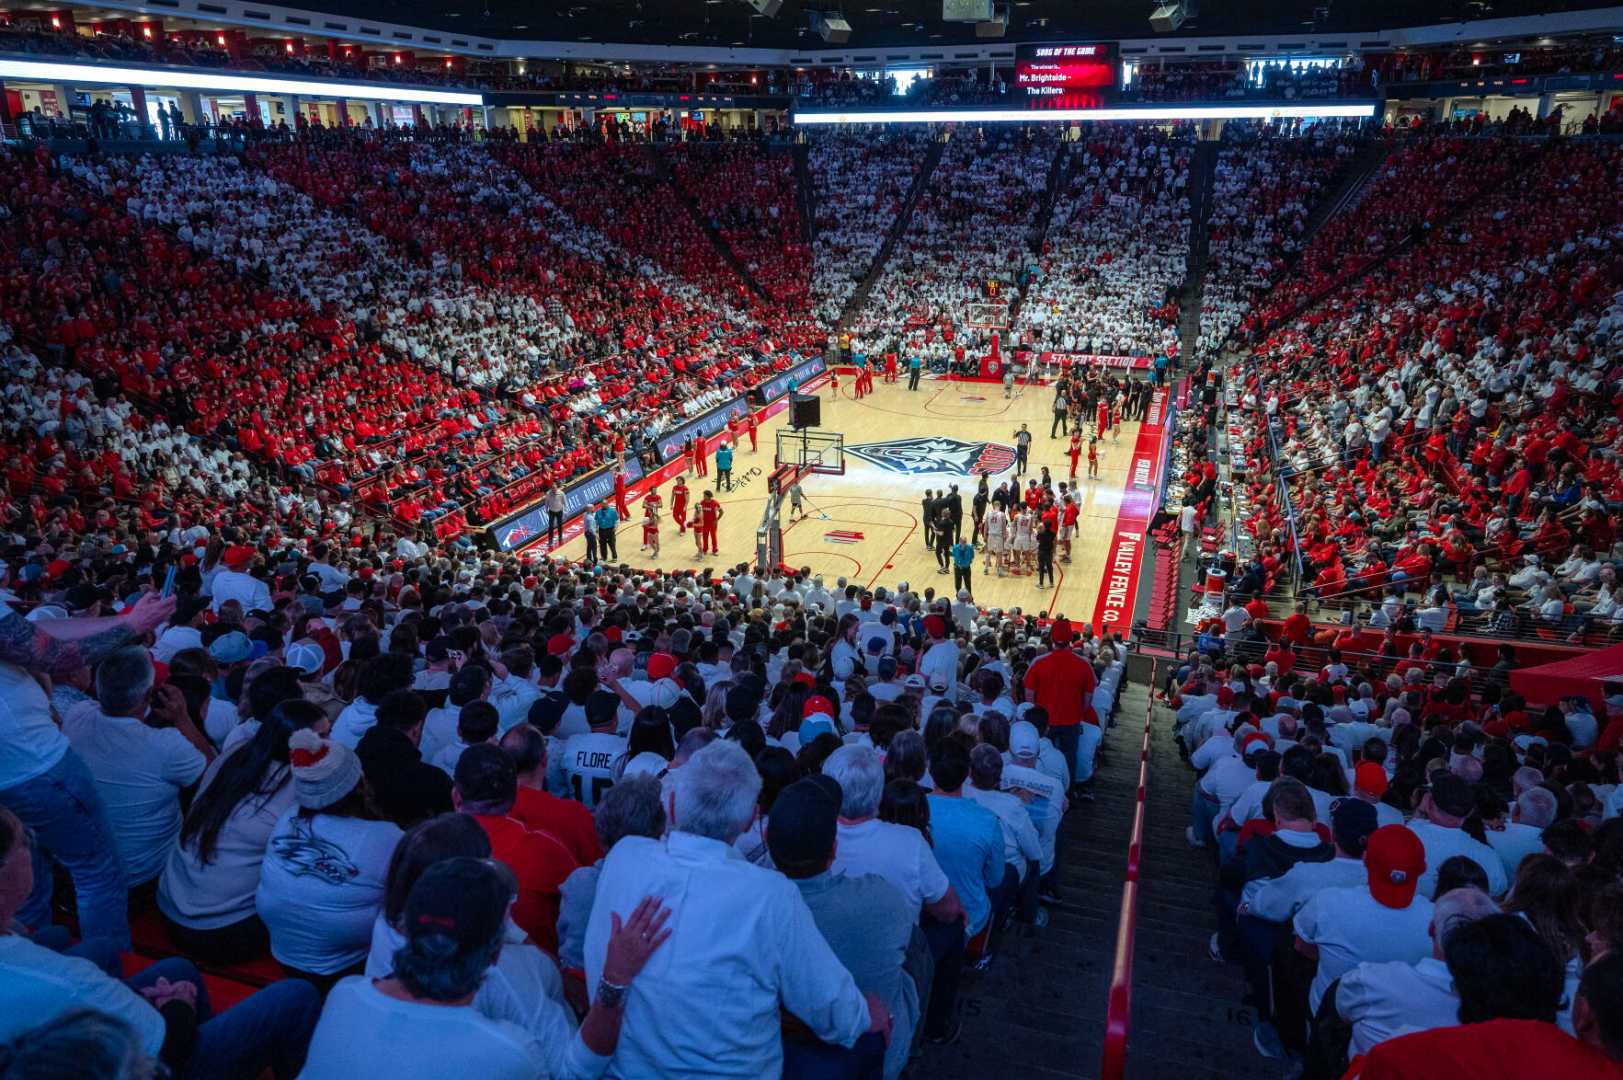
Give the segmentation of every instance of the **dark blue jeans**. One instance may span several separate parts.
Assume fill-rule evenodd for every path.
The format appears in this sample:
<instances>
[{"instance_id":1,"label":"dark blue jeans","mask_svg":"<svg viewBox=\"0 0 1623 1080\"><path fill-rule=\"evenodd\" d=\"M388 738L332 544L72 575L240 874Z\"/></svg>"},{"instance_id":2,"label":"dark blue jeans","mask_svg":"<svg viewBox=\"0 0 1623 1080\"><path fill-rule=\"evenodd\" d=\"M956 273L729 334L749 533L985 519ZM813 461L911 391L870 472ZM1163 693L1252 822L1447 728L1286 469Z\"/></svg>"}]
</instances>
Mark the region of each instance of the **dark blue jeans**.
<instances>
[{"instance_id":1,"label":"dark blue jeans","mask_svg":"<svg viewBox=\"0 0 1623 1080\"><path fill-rule=\"evenodd\" d=\"M303 1066L308 1046L321 1010L321 997L315 987L300 979L286 979L273 983L218 1015L212 1013L204 980L188 959L172 958L154 964L125 982L136 991L155 985L159 978L191 982L197 986L197 1040L189 1061L175 1073L190 1080L229 1080L234 1077L255 1076L268 1067L278 1079L295 1077Z\"/></svg>"},{"instance_id":2,"label":"dark blue jeans","mask_svg":"<svg viewBox=\"0 0 1623 1080\"><path fill-rule=\"evenodd\" d=\"M877 1033L864 1034L851 1048L817 1042L785 1038L783 1045L784 1056L782 1076L785 1080L883 1080L886 1044L883 1037Z\"/></svg>"},{"instance_id":3,"label":"dark blue jeans","mask_svg":"<svg viewBox=\"0 0 1623 1080\"><path fill-rule=\"evenodd\" d=\"M106 811L87 767L71 748L56 765L40 776L0 790L0 803L33 830L37 841L33 846L34 888L16 916L27 927L38 929L49 925L53 879L52 862L61 864L73 879L82 938L109 940L118 950L130 947L126 880Z\"/></svg>"}]
</instances>

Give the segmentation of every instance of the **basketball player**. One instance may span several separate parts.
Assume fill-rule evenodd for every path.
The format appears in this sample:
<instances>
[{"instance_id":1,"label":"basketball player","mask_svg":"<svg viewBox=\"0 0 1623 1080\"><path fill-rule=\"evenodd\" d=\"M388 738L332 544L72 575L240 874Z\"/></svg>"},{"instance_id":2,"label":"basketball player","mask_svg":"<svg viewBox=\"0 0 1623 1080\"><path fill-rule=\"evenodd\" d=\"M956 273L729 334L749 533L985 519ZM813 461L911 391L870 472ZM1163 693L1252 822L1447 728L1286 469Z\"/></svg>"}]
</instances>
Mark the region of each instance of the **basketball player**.
<instances>
[{"instance_id":1,"label":"basketball player","mask_svg":"<svg viewBox=\"0 0 1623 1080\"><path fill-rule=\"evenodd\" d=\"M758 453L758 420L756 414L752 409L746 412L745 426L751 445L751 453Z\"/></svg>"},{"instance_id":2,"label":"basketball player","mask_svg":"<svg viewBox=\"0 0 1623 1080\"><path fill-rule=\"evenodd\" d=\"M707 441L704 437L698 437L695 442L695 457L697 466L696 471L698 476L708 476Z\"/></svg>"},{"instance_id":3,"label":"basketball player","mask_svg":"<svg viewBox=\"0 0 1623 1080\"><path fill-rule=\"evenodd\" d=\"M986 561L983 567L983 574L990 573L995 562L996 576L1005 577L1005 560L1009 536L1009 520L1000 502L993 502L985 518L985 542Z\"/></svg>"},{"instance_id":4,"label":"basketball player","mask_svg":"<svg viewBox=\"0 0 1623 1080\"><path fill-rule=\"evenodd\" d=\"M616 512L622 520L629 520L630 514L627 498L627 492L626 475L624 469L617 469L614 478L614 499Z\"/></svg>"},{"instance_id":5,"label":"basketball player","mask_svg":"<svg viewBox=\"0 0 1623 1080\"><path fill-rule=\"evenodd\" d=\"M672 492L672 510L673 520L678 524L679 534L687 532L687 512L689 497L689 491L682 476L678 476Z\"/></svg>"},{"instance_id":6,"label":"basketball player","mask_svg":"<svg viewBox=\"0 0 1623 1080\"><path fill-rule=\"evenodd\" d=\"M1079 461L1081 454L1081 429L1077 428L1071 432L1069 449L1070 467L1069 477L1073 480L1077 478Z\"/></svg>"},{"instance_id":7,"label":"basketball player","mask_svg":"<svg viewBox=\"0 0 1623 1080\"><path fill-rule=\"evenodd\" d=\"M886 352L884 380L887 384L895 384L898 380L898 365L897 356L894 350Z\"/></svg>"},{"instance_id":8,"label":"basketball player","mask_svg":"<svg viewBox=\"0 0 1623 1080\"><path fill-rule=\"evenodd\" d=\"M718 547L717 533L720 520L724 514L723 508L714 498L713 492L706 490L699 504L697 513L698 523L699 548L701 557L707 552L712 555L719 554Z\"/></svg>"},{"instance_id":9,"label":"basketball player","mask_svg":"<svg viewBox=\"0 0 1623 1080\"><path fill-rule=\"evenodd\" d=\"M645 510L642 524L643 534L642 550L649 551L656 559L660 553L660 542L659 531L660 527L659 512L657 504L650 502L645 502Z\"/></svg>"},{"instance_id":10,"label":"basketball player","mask_svg":"<svg viewBox=\"0 0 1623 1080\"><path fill-rule=\"evenodd\" d=\"M1095 435L1102 438L1109 430L1110 406L1107 396L1101 394L1097 403Z\"/></svg>"},{"instance_id":11,"label":"basketball player","mask_svg":"<svg viewBox=\"0 0 1623 1080\"><path fill-rule=\"evenodd\" d=\"M1020 511L1015 522L1014 532L1017 567L1024 573L1029 573L1034 569L1036 552L1035 524L1036 520L1034 511L1028 507Z\"/></svg>"},{"instance_id":12,"label":"basketball player","mask_svg":"<svg viewBox=\"0 0 1623 1080\"><path fill-rule=\"evenodd\" d=\"M1072 542L1077 533L1079 520L1079 507L1075 499L1068 494L1064 499L1060 519L1061 525L1060 538L1063 545L1063 561L1069 563L1071 559Z\"/></svg>"}]
</instances>

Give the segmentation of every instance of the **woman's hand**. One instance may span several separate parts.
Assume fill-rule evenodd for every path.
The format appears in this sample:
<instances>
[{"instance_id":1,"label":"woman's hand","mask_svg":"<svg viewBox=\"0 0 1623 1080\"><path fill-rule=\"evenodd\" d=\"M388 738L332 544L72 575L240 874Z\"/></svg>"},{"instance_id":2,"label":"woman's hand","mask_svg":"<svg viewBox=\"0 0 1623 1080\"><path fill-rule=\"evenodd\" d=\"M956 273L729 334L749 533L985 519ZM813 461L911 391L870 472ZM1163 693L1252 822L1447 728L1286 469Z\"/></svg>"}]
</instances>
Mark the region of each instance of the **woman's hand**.
<instances>
[{"instance_id":1,"label":"woman's hand","mask_svg":"<svg viewBox=\"0 0 1623 1080\"><path fill-rule=\"evenodd\" d=\"M654 952L668 939L672 931L665 928L671 912L657 896L647 896L638 905L629 918L623 922L618 913L611 913L611 931L601 978L617 986L628 986L640 972Z\"/></svg>"}]
</instances>

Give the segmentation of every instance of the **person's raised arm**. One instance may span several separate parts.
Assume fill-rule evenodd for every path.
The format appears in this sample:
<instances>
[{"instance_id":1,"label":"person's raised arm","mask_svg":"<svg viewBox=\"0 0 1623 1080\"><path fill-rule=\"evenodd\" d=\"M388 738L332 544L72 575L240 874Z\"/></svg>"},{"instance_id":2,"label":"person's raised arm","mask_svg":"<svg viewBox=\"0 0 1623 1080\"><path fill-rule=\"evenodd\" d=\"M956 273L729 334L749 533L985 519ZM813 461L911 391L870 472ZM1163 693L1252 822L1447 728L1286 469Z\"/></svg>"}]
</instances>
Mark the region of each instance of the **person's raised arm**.
<instances>
[{"instance_id":1,"label":"person's raised arm","mask_svg":"<svg viewBox=\"0 0 1623 1080\"><path fill-rule=\"evenodd\" d=\"M12 610L0 617L0 660L34 671L54 676L66 675L82 667L94 665L115 650L129 644L157 627L175 610L175 597L163 598L149 592L124 614L109 617L54 619L31 622Z\"/></svg>"}]
</instances>

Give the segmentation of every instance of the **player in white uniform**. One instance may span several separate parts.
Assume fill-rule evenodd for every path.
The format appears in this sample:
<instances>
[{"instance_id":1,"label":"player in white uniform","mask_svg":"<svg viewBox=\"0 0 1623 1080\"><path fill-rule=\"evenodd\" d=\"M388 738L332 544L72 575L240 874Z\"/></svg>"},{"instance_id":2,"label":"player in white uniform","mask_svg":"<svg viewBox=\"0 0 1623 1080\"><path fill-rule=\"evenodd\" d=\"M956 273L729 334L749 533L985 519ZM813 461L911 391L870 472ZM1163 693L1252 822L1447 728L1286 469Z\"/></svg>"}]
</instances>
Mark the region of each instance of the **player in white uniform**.
<instances>
[{"instance_id":1,"label":"player in white uniform","mask_svg":"<svg viewBox=\"0 0 1623 1080\"><path fill-rule=\"evenodd\" d=\"M1015 526L1015 546L1018 565L1029 572L1035 568L1036 538L1035 540L1034 515L1030 509L1020 510Z\"/></svg>"},{"instance_id":2,"label":"player in white uniform","mask_svg":"<svg viewBox=\"0 0 1623 1080\"><path fill-rule=\"evenodd\" d=\"M987 513L984 526L986 534L985 552L986 558L983 573L990 573L995 560L997 568L997 577L1005 576L1004 564L1008 540L1008 518L1004 511L995 503Z\"/></svg>"}]
</instances>

